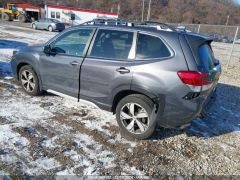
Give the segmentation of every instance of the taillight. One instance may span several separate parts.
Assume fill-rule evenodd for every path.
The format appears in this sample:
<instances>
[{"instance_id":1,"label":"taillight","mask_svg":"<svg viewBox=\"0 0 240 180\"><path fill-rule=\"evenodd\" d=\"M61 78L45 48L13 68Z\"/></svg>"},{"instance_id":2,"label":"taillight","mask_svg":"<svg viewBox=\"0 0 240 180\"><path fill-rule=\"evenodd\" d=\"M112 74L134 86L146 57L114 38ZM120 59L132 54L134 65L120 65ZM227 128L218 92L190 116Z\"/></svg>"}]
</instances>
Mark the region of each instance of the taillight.
<instances>
[{"instance_id":1,"label":"taillight","mask_svg":"<svg viewBox=\"0 0 240 180\"><path fill-rule=\"evenodd\" d=\"M183 83L189 86L193 91L198 92L203 91L201 90L206 90L210 88L212 84L212 82L213 81L209 80L209 76L208 73L193 71L179 71L178 74L179 78L181 79Z\"/></svg>"}]
</instances>

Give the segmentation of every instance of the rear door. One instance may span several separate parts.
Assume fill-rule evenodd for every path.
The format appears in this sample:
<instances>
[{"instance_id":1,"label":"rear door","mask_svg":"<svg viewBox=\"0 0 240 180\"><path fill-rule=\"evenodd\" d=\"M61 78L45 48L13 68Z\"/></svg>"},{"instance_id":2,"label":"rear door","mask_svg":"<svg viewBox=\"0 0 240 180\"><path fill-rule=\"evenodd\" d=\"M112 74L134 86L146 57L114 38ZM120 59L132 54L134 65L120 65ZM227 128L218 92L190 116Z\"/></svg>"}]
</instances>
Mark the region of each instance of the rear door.
<instances>
[{"instance_id":1,"label":"rear door","mask_svg":"<svg viewBox=\"0 0 240 180\"><path fill-rule=\"evenodd\" d=\"M134 44L134 38L136 35L136 33L122 30L99 29L95 37L94 43L92 45L91 50L88 55L85 59L82 66L81 75L81 88L80 92L81 98L89 100L95 103L103 108L110 108L114 95L118 92L122 90L130 90L134 62L135 61L131 60L132 53L135 53Z\"/></svg>"},{"instance_id":2,"label":"rear door","mask_svg":"<svg viewBox=\"0 0 240 180\"><path fill-rule=\"evenodd\" d=\"M83 60L87 51L88 46L92 37L94 33L95 29L91 28L80 28L66 32L56 39L55 41L50 44L51 48L54 53L51 55L43 53L40 59L40 66L42 82L45 88L45 89L49 89L69 95L74 97L78 97L79 85L79 78L80 68Z\"/></svg>"}]
</instances>

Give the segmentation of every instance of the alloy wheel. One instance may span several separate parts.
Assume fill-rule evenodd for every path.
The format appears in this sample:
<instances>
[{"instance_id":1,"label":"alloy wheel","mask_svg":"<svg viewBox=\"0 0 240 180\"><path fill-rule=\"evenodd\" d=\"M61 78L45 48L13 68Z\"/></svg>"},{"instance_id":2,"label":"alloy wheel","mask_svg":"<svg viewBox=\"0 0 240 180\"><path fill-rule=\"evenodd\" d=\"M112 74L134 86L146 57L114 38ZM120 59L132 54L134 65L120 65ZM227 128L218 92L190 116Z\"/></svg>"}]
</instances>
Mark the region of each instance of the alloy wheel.
<instances>
[{"instance_id":1,"label":"alloy wheel","mask_svg":"<svg viewBox=\"0 0 240 180\"><path fill-rule=\"evenodd\" d=\"M145 132L148 129L149 125L149 116L146 110L140 105L136 103L126 103L122 108L120 114L120 120L121 120L124 127L130 132L136 134L141 134Z\"/></svg>"},{"instance_id":2,"label":"alloy wheel","mask_svg":"<svg viewBox=\"0 0 240 180\"><path fill-rule=\"evenodd\" d=\"M33 74L27 70L24 70L21 74L21 82L24 89L28 92L33 92L35 88L35 80Z\"/></svg>"}]
</instances>

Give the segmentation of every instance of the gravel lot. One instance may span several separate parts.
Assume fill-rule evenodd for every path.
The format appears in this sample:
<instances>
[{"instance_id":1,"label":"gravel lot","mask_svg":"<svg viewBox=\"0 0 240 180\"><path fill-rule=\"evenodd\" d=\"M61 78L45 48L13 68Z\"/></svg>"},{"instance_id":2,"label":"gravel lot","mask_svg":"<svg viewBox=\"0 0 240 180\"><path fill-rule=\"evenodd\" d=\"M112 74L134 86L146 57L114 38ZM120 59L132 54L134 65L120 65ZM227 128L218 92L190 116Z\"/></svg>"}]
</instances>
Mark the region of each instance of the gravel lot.
<instances>
[{"instance_id":1,"label":"gravel lot","mask_svg":"<svg viewBox=\"0 0 240 180\"><path fill-rule=\"evenodd\" d=\"M11 78L8 61L13 49L21 45L41 43L45 42L56 34L45 31L34 31L27 27L30 24L20 27L13 23L9 26L0 22L0 131L0 174L9 176L20 175L27 177L34 175L46 174L54 176L59 175L141 175L147 176L172 175L240 175L240 71L239 52L235 52L227 72L226 67L230 45L222 43L212 43L215 55L223 65L223 72L218 87L216 96L211 102L204 118L199 118L193 121L191 126L184 130L172 130L159 128L151 140L141 141L127 140L121 136L115 118L112 114L91 106L49 94L45 94L38 97L33 97L26 95L16 81Z\"/></svg>"}]
</instances>

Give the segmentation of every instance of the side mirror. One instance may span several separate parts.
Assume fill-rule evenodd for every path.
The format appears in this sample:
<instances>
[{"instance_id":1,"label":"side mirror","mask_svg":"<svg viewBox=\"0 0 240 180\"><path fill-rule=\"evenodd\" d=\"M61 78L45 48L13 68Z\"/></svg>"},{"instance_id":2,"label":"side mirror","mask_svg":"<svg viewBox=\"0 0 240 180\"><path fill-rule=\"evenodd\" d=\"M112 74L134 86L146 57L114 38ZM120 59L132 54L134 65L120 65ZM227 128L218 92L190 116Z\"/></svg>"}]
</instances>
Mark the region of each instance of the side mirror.
<instances>
[{"instance_id":1,"label":"side mirror","mask_svg":"<svg viewBox=\"0 0 240 180\"><path fill-rule=\"evenodd\" d=\"M56 55L57 54L56 50L52 49L50 45L46 45L48 46L45 46L43 51L44 51L45 54L50 55Z\"/></svg>"},{"instance_id":2,"label":"side mirror","mask_svg":"<svg viewBox=\"0 0 240 180\"><path fill-rule=\"evenodd\" d=\"M44 45L44 50L43 50L45 54L46 54L50 55L51 51L51 46L49 45L45 46Z\"/></svg>"}]
</instances>

